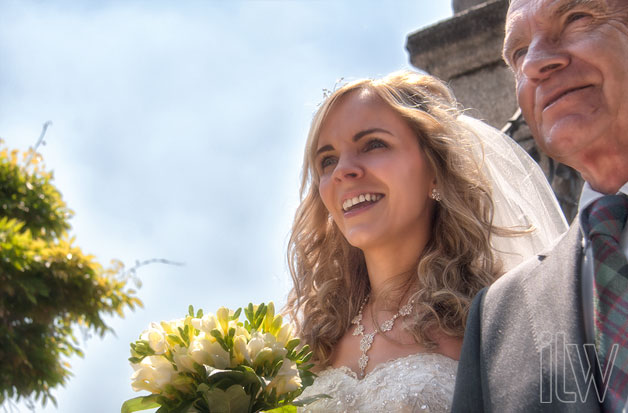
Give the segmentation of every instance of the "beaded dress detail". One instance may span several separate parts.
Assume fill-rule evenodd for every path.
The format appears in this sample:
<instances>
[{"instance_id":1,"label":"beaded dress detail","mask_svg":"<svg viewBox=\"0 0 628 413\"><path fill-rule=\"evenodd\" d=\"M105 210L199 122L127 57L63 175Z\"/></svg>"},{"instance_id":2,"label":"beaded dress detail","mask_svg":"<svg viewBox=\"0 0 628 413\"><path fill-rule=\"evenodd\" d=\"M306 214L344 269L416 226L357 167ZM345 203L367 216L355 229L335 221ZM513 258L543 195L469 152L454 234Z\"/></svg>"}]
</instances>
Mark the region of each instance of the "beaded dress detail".
<instances>
[{"instance_id":1,"label":"beaded dress detail","mask_svg":"<svg viewBox=\"0 0 628 413\"><path fill-rule=\"evenodd\" d=\"M442 355L431 353L418 353L379 364L360 381L357 374L346 367L336 368L330 367L320 372L313 385L307 388L301 397L306 397L318 394L328 394L332 399L321 399L303 408L299 408L299 412L315 413L320 412L349 412L353 413L388 412L450 412L452 402L455 379L458 362Z\"/></svg>"}]
</instances>

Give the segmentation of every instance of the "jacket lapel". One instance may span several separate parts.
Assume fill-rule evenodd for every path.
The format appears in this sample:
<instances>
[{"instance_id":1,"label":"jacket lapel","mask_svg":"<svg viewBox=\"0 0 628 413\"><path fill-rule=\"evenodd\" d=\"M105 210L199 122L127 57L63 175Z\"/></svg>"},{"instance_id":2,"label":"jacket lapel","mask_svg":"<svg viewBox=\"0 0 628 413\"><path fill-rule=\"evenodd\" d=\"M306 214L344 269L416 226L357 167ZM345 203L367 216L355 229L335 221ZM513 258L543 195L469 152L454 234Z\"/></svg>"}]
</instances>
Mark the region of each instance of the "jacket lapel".
<instances>
[{"instance_id":1,"label":"jacket lapel","mask_svg":"<svg viewBox=\"0 0 628 413\"><path fill-rule=\"evenodd\" d=\"M526 275L523 281L524 293L528 308L532 310L531 317L534 331L539 344L543 344L544 338L552 338L558 333L563 333L567 343L583 345L584 337L584 331L581 292L581 283L582 239L577 217L568 231L552 250L539 255L540 263L536 270Z\"/></svg>"}]
</instances>

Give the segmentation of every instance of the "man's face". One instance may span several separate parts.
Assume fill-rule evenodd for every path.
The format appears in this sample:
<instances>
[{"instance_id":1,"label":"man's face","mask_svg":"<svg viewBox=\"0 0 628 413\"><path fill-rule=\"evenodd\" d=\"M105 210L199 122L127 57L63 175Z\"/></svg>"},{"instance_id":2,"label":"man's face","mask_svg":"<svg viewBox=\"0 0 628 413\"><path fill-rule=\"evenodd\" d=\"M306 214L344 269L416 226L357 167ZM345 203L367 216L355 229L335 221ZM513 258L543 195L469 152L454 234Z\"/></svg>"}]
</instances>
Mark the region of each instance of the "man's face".
<instances>
[{"instance_id":1,"label":"man's face","mask_svg":"<svg viewBox=\"0 0 628 413\"><path fill-rule=\"evenodd\" d=\"M517 97L524 116L539 146L549 155L562 162L578 168L581 163L604 152L610 142L628 134L628 29L627 25L628 5L627 0L512 0L506 20L506 35L503 52L505 59L515 73L517 88Z\"/></svg>"}]
</instances>

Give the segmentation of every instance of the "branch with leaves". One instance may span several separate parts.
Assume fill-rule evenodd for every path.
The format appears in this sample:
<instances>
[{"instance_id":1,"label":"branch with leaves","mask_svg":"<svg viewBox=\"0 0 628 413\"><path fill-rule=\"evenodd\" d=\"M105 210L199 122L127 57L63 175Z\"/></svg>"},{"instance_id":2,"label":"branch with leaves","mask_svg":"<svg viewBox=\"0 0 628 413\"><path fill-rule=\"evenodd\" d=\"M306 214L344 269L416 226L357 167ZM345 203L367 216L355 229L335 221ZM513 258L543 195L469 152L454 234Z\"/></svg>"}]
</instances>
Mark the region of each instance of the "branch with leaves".
<instances>
[{"instance_id":1,"label":"branch with leaves","mask_svg":"<svg viewBox=\"0 0 628 413\"><path fill-rule=\"evenodd\" d=\"M52 183L53 175L46 170L36 149L42 142L49 123L45 123L36 147L23 153L6 148L0 139L0 405L8 400L24 398L33 407L33 401L55 401L51 390L66 383L71 374L67 359L74 355L84 355L75 336L76 326L86 332L94 332L101 336L111 330L104 321L105 316L115 314L123 316L124 310L142 306L135 290L129 287L129 280L133 278L138 267L154 261L139 263L126 272L122 262L114 261L106 269L92 256L84 253L68 234L72 212L64 202L59 191Z\"/></svg>"}]
</instances>

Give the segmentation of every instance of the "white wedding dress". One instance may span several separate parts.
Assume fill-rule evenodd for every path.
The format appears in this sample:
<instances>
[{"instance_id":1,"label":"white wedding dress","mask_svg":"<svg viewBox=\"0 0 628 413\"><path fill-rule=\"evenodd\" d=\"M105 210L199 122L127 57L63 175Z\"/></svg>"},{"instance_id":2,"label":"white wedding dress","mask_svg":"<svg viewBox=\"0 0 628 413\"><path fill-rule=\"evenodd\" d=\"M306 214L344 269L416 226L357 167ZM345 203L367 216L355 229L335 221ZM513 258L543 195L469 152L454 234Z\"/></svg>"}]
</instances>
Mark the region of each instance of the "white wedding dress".
<instances>
[{"instance_id":1,"label":"white wedding dress","mask_svg":"<svg viewBox=\"0 0 628 413\"><path fill-rule=\"evenodd\" d=\"M451 408L457 367L458 362L442 355L430 353L418 353L379 364L360 381L356 374L347 367L335 368L330 367L320 372L313 385L307 388L301 396L303 398L319 394L328 394L332 399L320 399L298 410L303 413L328 412L349 412L353 413L386 412L449 412Z\"/></svg>"}]
</instances>

